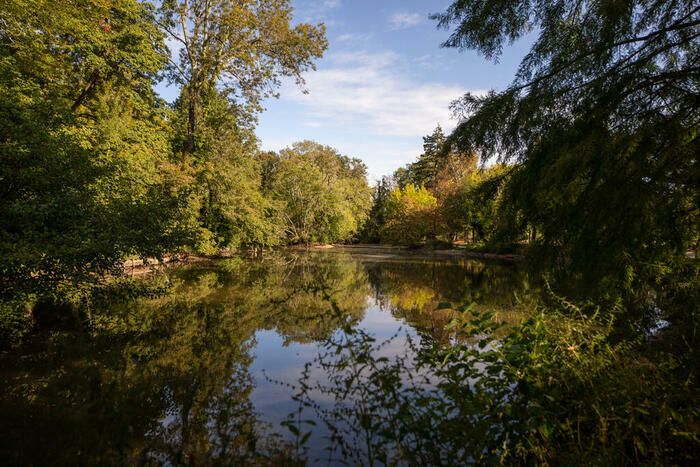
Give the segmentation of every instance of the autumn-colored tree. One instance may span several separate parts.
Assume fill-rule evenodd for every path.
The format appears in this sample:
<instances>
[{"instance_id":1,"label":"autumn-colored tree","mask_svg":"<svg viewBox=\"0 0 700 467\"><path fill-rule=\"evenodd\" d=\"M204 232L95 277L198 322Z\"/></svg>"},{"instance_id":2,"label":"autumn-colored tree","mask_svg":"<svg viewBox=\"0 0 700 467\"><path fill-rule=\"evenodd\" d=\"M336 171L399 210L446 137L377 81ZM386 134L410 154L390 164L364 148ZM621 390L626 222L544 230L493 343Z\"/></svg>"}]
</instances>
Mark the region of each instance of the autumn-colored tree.
<instances>
[{"instance_id":1,"label":"autumn-colored tree","mask_svg":"<svg viewBox=\"0 0 700 467\"><path fill-rule=\"evenodd\" d=\"M398 244L411 245L416 245L425 240L435 236L437 229L437 199L423 186L417 187L410 183L403 188L398 187L391 192L386 203L386 221L381 231L382 241Z\"/></svg>"}]
</instances>

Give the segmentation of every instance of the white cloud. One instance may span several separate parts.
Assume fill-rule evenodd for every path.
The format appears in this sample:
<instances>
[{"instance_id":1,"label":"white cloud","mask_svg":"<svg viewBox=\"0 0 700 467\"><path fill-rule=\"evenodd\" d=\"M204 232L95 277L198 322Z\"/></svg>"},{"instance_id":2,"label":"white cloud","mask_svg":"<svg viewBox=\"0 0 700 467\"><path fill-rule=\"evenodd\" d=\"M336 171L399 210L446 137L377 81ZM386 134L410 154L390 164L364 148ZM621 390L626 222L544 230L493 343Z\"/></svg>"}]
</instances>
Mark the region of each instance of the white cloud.
<instances>
[{"instance_id":1,"label":"white cloud","mask_svg":"<svg viewBox=\"0 0 700 467\"><path fill-rule=\"evenodd\" d=\"M385 136L403 136L418 137L429 133L438 122L448 129L454 126L449 108L450 102L464 94L465 88L454 85L431 82L419 82L404 75L399 68L402 58L391 52L379 53L354 52L350 53L337 53L329 57L330 66L309 74L306 78L309 94L304 94L290 87L281 94L303 105L307 110L305 115L310 122L331 122L335 125L351 128L359 134L371 134Z\"/></svg>"},{"instance_id":2,"label":"white cloud","mask_svg":"<svg viewBox=\"0 0 700 467\"><path fill-rule=\"evenodd\" d=\"M392 29L396 30L409 28L415 26L421 22L423 18L421 14L415 13L400 12L392 14L389 18L389 22L391 25Z\"/></svg>"},{"instance_id":3,"label":"white cloud","mask_svg":"<svg viewBox=\"0 0 700 467\"><path fill-rule=\"evenodd\" d=\"M267 150L279 150L297 140L310 139L333 146L343 154L361 158L367 164L370 180L376 180L415 159L422 152L422 136L431 133L438 122L449 133L457 123L453 118L448 106L453 100L462 96L468 89L455 84L424 80L413 74L417 68L417 62L411 57L390 52L344 51L331 53L323 59L319 70L305 75L308 94L303 94L291 79L286 81L281 92L281 100L269 103L275 110L262 115L259 129L263 148ZM418 57L420 63L428 57ZM476 94L484 91L470 89Z\"/></svg>"},{"instance_id":4,"label":"white cloud","mask_svg":"<svg viewBox=\"0 0 700 467\"><path fill-rule=\"evenodd\" d=\"M321 21L325 22L327 26L335 21L327 19L327 15L332 11L342 6L342 0L323 0L321 1L305 2L295 9L295 16L306 22L314 22Z\"/></svg>"},{"instance_id":5,"label":"white cloud","mask_svg":"<svg viewBox=\"0 0 700 467\"><path fill-rule=\"evenodd\" d=\"M371 38L371 34L365 34L347 33L339 35L335 38L335 42L344 43L348 44L349 43L355 43L366 42Z\"/></svg>"}]
</instances>

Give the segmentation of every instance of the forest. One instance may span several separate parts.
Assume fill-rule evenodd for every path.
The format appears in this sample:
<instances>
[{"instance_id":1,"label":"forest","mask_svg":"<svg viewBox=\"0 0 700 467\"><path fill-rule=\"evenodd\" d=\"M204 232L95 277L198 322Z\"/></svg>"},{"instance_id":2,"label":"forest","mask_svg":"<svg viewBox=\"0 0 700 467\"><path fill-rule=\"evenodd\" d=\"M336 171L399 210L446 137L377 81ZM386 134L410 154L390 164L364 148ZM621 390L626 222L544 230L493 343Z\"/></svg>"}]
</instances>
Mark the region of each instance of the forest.
<instances>
[{"instance_id":1,"label":"forest","mask_svg":"<svg viewBox=\"0 0 700 467\"><path fill-rule=\"evenodd\" d=\"M457 0L430 18L444 36L443 48L475 51L486 60L497 61L505 48L534 31L536 38L506 89L460 96L451 106L459 121L453 132L426 128L422 151L413 162L371 184L364 161L319 142L303 140L277 152L262 150L255 128L265 100L279 95L282 83L291 80L301 89L329 46L325 25L295 21L291 0L59 0L5 0L0 3L0 348L16 349L67 309L91 310L115 283L124 285L126 260L162 261L167 257L220 257L242 252L269 252L295 245L390 244L417 250L446 249L522 255L529 271L543 282L542 298L529 317L498 338L498 346L486 338L500 324L483 315L462 313L451 325L491 350L483 354L465 342L431 352L453 400L433 406L437 414L477 406L490 414L484 420L457 419L472 424L471 436L483 444L470 451L471 460L488 463L690 464L700 456L700 354L700 163L700 3L696 0ZM481 376L467 362L485 362L498 370L474 386L464 382ZM180 95L170 104L153 90L160 81L176 86ZM439 427L443 441L463 439L456 422ZM444 463L413 452L409 462ZM407 429L429 431L424 421L411 420ZM469 303L448 303L444 307L457 309ZM397 406L394 417L406 416Z\"/></svg>"}]
</instances>

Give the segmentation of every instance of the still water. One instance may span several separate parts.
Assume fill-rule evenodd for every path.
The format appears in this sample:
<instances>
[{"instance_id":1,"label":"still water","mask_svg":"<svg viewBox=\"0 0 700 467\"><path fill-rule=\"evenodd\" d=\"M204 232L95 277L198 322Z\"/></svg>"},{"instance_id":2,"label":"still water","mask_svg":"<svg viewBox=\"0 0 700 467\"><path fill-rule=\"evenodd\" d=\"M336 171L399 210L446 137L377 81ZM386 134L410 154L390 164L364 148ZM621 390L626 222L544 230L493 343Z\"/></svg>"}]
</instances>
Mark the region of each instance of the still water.
<instances>
[{"instance_id":1,"label":"still water","mask_svg":"<svg viewBox=\"0 0 700 467\"><path fill-rule=\"evenodd\" d=\"M526 276L516 265L379 248L339 248L322 251L289 251L259 258L236 258L173 268L143 282L161 291L146 299L112 298L91 310L80 330L71 329L43 331L24 348L0 356L0 455L4 464L75 465L167 464L288 465L295 459L310 464L364 463L359 439L349 430L336 430L324 420L324 414L347 398L364 396L352 387L358 374L337 378L325 363L338 352L338 345L359 332L373 359L411 358L422 345L448 342L454 337L446 327L453 315L451 304L474 304L476 308L496 311L503 322L517 322L527 313L534 291Z\"/></svg>"}]
</instances>

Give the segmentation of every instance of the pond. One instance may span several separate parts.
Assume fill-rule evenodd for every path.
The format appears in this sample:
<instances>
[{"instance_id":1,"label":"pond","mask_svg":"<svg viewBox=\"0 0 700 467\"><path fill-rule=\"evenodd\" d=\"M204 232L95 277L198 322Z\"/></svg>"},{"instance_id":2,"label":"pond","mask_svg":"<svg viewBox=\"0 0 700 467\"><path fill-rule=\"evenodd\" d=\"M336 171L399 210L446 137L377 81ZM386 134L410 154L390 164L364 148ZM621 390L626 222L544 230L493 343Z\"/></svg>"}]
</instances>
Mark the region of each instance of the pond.
<instances>
[{"instance_id":1,"label":"pond","mask_svg":"<svg viewBox=\"0 0 700 467\"><path fill-rule=\"evenodd\" d=\"M91 311L80 333L73 329L42 331L26 346L0 356L3 385L0 394L1 417L0 456L9 464L229 464L289 464L293 458L313 465L373 463L356 428L337 420L337 413L358 411L357 400L369 396L358 389L367 358L378 360L411 359L428 344L449 343L455 334L446 327L455 312L452 304L475 304L476 309L494 310L501 321L517 323L527 312L536 289L517 265L389 249L356 247L314 251L285 251L258 258L235 258L170 268L164 273L144 278L144 283L163 291L140 299L111 298ZM337 423L328 423L332 413ZM355 361L342 360L349 354Z\"/></svg>"}]
</instances>

